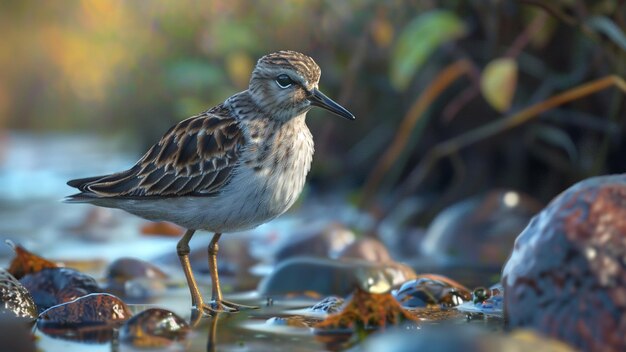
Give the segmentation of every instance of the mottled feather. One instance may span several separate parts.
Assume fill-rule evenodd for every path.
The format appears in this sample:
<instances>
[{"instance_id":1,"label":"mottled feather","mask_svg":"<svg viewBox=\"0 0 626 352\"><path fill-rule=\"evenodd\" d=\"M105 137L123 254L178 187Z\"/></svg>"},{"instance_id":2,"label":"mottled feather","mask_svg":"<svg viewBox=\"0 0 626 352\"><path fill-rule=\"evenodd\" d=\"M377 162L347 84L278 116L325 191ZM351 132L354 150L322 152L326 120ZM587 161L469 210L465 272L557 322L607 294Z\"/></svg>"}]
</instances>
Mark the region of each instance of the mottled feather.
<instances>
[{"instance_id":1,"label":"mottled feather","mask_svg":"<svg viewBox=\"0 0 626 352\"><path fill-rule=\"evenodd\" d=\"M75 187L87 194L91 193L100 197L198 196L210 196L220 191L229 180L233 169L238 162L244 141L243 134L236 119L229 114L229 110L220 105L208 111L182 121L165 133L158 143L152 146L144 156L130 169L110 175L69 181L68 185Z\"/></svg>"}]
</instances>

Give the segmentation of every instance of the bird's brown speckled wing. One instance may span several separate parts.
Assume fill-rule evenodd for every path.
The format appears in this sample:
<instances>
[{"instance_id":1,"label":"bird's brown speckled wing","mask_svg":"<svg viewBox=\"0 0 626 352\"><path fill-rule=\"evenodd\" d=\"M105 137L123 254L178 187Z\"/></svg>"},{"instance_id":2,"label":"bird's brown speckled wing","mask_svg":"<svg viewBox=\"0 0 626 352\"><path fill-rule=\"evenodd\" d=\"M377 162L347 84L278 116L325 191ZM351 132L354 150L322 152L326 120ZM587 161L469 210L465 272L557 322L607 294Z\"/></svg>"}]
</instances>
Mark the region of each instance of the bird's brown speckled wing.
<instances>
[{"instance_id":1,"label":"bird's brown speckled wing","mask_svg":"<svg viewBox=\"0 0 626 352\"><path fill-rule=\"evenodd\" d=\"M229 116L228 111L222 107L216 107L208 112L185 120L172 127L131 169L118 173L102 177L95 177L70 181L68 185L78 188L85 195L92 194L99 197L208 196L216 193L227 183L238 160L244 141L243 134L236 119Z\"/></svg>"}]
</instances>

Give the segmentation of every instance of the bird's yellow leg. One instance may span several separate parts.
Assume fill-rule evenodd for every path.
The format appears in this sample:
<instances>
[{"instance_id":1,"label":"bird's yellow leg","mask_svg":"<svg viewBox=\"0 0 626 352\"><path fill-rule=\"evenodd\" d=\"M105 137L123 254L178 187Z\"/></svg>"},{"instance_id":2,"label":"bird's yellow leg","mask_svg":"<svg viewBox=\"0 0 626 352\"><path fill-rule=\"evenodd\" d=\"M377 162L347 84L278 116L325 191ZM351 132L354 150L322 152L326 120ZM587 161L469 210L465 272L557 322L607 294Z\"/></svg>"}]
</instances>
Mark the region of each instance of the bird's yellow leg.
<instances>
[{"instance_id":1,"label":"bird's yellow leg","mask_svg":"<svg viewBox=\"0 0 626 352\"><path fill-rule=\"evenodd\" d=\"M189 242L196 231L190 229L185 232L182 239L178 242L177 247L177 252L182 268L184 272L191 295L192 305L195 309L201 309L204 305L203 299L196 281L193 274L190 263L189 256L190 251Z\"/></svg>"},{"instance_id":2,"label":"bird's yellow leg","mask_svg":"<svg viewBox=\"0 0 626 352\"><path fill-rule=\"evenodd\" d=\"M219 250L218 242L221 236L221 233L215 233L208 247L209 270L212 282L212 300L209 305L205 305L205 309L212 313L219 312L237 312L243 309L258 309L258 307L239 304L223 300L217 266L217 254Z\"/></svg>"}]
</instances>

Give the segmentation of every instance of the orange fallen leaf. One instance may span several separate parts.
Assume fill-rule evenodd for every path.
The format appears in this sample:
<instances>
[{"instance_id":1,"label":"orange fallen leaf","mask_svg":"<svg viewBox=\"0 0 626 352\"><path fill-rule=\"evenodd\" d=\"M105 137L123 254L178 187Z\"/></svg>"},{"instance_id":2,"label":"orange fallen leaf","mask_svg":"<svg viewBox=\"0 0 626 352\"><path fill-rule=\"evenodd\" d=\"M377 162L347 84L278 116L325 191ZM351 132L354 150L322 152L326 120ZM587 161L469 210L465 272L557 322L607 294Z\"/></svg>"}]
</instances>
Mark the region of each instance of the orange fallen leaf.
<instances>
[{"instance_id":1,"label":"orange fallen leaf","mask_svg":"<svg viewBox=\"0 0 626 352\"><path fill-rule=\"evenodd\" d=\"M15 245L12 241L7 241L7 244L12 247L16 254L16 255L12 261L8 270L15 278L19 279L28 274L35 273L47 268L53 268L60 267L55 263L50 261L28 251L19 245Z\"/></svg>"}]
</instances>

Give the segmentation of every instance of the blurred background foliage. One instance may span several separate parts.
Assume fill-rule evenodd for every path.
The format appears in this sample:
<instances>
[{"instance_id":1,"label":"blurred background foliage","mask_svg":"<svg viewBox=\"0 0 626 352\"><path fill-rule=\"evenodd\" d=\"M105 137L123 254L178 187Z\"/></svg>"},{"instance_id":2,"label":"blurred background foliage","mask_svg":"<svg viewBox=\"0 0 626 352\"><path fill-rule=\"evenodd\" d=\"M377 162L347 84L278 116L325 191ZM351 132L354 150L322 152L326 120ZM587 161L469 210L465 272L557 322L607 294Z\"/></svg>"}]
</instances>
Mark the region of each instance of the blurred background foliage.
<instances>
[{"instance_id":1,"label":"blurred background foliage","mask_svg":"<svg viewBox=\"0 0 626 352\"><path fill-rule=\"evenodd\" d=\"M592 175L620 172L626 170L626 106L623 99L626 89L617 87L626 75L626 5L624 0L507 1L503 0L275 1L218 0L214 1L36 1L5 1L0 4L0 31L4 40L0 48L0 126L9 130L82 133L121 137L137 155L174 123L217 104L235 92L246 89L251 70L259 56L281 49L297 50L313 56L323 70L320 88L358 116L353 124L314 110L308 120L317 145L311 183L320 192L339 188L353 190L362 207L388 209L414 194L433 194L432 212L463 197L498 187L518 189L546 201L572 183ZM580 94L522 123L498 128L497 124L534 104L541 104L556 95L613 74L611 82ZM468 142L452 140L453 150L423 164L424 156L443 142L485 126L495 129Z\"/></svg>"}]
</instances>

